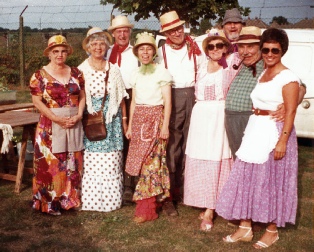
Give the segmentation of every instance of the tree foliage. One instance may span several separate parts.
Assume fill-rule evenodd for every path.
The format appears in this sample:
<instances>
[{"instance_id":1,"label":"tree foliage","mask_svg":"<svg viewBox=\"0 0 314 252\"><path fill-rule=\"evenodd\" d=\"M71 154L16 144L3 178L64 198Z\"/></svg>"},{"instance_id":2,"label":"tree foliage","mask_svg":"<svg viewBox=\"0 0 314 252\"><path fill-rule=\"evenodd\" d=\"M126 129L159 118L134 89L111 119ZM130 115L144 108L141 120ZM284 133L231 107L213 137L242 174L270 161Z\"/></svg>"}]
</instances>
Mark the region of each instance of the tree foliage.
<instances>
[{"instance_id":1,"label":"tree foliage","mask_svg":"<svg viewBox=\"0 0 314 252\"><path fill-rule=\"evenodd\" d=\"M146 19L152 16L154 16L159 19L160 16L165 13L172 10L176 10L181 20L185 20L187 22L193 27L199 26L201 19L214 19L219 18L220 22L221 21L226 10L230 9L235 7L239 9L243 16L248 16L250 12L249 8L244 8L240 7L237 0L167 0L100 0L100 3L104 5L113 4L113 9L118 9L121 13L129 15L135 14L135 20L138 21L141 19Z\"/></svg>"},{"instance_id":2,"label":"tree foliage","mask_svg":"<svg viewBox=\"0 0 314 252\"><path fill-rule=\"evenodd\" d=\"M282 16L276 16L272 19L271 23L275 22L280 25L284 25L289 24L288 20L286 20L288 19Z\"/></svg>"}]
</instances>

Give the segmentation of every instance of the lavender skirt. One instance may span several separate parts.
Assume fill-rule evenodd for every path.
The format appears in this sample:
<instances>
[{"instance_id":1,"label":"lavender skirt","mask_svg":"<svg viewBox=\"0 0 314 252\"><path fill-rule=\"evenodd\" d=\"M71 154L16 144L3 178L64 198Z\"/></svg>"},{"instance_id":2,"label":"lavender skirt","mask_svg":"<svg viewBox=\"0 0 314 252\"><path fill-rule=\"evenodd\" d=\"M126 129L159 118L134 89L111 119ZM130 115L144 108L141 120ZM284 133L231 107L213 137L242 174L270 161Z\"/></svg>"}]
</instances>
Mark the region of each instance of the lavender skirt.
<instances>
[{"instance_id":1,"label":"lavender skirt","mask_svg":"<svg viewBox=\"0 0 314 252\"><path fill-rule=\"evenodd\" d=\"M219 215L228 220L233 220L250 219L255 222L267 223L271 222L275 223L279 227L284 227L286 223L295 224L297 205L298 152L297 141L295 130L294 128L288 141L286 153L285 157L280 160L274 160L273 156L274 152L270 152L268 161L262 164L245 163L237 158L232 169L229 177L223 188L217 203L216 211ZM277 123L277 127L280 133L282 131L283 123Z\"/></svg>"}]
</instances>

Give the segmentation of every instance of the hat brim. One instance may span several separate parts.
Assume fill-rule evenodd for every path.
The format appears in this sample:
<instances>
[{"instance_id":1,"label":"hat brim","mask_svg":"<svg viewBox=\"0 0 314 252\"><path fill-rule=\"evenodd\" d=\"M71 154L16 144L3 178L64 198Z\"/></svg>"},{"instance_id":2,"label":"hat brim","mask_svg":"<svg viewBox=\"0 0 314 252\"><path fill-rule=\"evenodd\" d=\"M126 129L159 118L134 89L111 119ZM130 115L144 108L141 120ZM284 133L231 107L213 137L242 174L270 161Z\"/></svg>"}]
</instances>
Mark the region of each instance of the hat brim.
<instances>
[{"instance_id":1,"label":"hat brim","mask_svg":"<svg viewBox=\"0 0 314 252\"><path fill-rule=\"evenodd\" d=\"M111 32L116 29L121 28L131 28L131 29L135 26L133 24L125 25L126 24L122 24L120 25L114 26L110 26L107 30Z\"/></svg>"},{"instance_id":2,"label":"hat brim","mask_svg":"<svg viewBox=\"0 0 314 252\"><path fill-rule=\"evenodd\" d=\"M160 30L161 31L158 31L162 33L168 31L172 29L180 26L184 24L186 22L182 20L180 20L180 21L176 23L166 27L165 28Z\"/></svg>"},{"instance_id":3,"label":"hat brim","mask_svg":"<svg viewBox=\"0 0 314 252\"><path fill-rule=\"evenodd\" d=\"M207 50L206 48L209 42L216 39L222 40L226 45L227 49L229 47L231 43L226 38L219 36L211 36L206 38L205 38L202 43L202 48L205 54L207 54Z\"/></svg>"},{"instance_id":4,"label":"hat brim","mask_svg":"<svg viewBox=\"0 0 314 252\"><path fill-rule=\"evenodd\" d=\"M86 51L88 51L87 44L89 40L92 35L97 34L105 35L108 40L111 46L113 42L113 39L111 35L109 35L111 34L105 31L101 31L103 32L97 32L92 34L85 38L84 39L82 43L82 48Z\"/></svg>"},{"instance_id":5,"label":"hat brim","mask_svg":"<svg viewBox=\"0 0 314 252\"><path fill-rule=\"evenodd\" d=\"M235 44L243 44L256 43L260 43L260 40L256 39L247 39L245 40L239 40L232 43Z\"/></svg>"},{"instance_id":6,"label":"hat brim","mask_svg":"<svg viewBox=\"0 0 314 252\"><path fill-rule=\"evenodd\" d=\"M245 26L246 22L239 18L230 18L228 19L223 21L222 26L223 26L227 23L242 23L243 26L244 24Z\"/></svg>"},{"instance_id":7,"label":"hat brim","mask_svg":"<svg viewBox=\"0 0 314 252\"><path fill-rule=\"evenodd\" d=\"M48 57L49 53L50 52L52 48L59 46L66 47L68 51L68 56L72 54L73 53L73 49L70 45L60 44L54 44L56 45L49 46L44 50L43 55Z\"/></svg>"}]
</instances>

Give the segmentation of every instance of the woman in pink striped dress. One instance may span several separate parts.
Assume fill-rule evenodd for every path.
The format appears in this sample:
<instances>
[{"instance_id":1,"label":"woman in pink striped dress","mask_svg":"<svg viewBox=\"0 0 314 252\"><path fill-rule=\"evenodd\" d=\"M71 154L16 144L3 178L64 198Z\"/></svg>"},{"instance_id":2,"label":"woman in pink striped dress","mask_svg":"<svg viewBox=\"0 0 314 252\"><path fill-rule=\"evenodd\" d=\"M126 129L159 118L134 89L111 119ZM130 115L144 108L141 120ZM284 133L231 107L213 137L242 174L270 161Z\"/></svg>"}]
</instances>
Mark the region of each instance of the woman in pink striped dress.
<instances>
[{"instance_id":1,"label":"woman in pink striped dress","mask_svg":"<svg viewBox=\"0 0 314 252\"><path fill-rule=\"evenodd\" d=\"M185 184L184 182L184 204L205 209L207 210L199 216L202 220L200 229L204 231L210 231L213 225L213 220L217 197L230 172L232 163L232 158L224 125L224 118L225 98L230 84L236 72L231 66L239 61L236 54L228 54L228 50L230 43L225 37L222 31L212 29L206 38L202 43L203 50L208 57L207 63L202 66L199 72L195 90L196 102L192 112L191 121L188 136L186 151Z\"/></svg>"}]
</instances>

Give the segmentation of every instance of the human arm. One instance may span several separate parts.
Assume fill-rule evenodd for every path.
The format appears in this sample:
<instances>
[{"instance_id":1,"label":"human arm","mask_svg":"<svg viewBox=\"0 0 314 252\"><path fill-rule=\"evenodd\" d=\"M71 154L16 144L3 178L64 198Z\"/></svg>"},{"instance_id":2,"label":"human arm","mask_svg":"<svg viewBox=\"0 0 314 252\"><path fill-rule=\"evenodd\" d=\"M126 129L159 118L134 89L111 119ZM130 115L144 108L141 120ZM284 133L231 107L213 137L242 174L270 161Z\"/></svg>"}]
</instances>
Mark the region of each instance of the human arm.
<instances>
[{"instance_id":1,"label":"human arm","mask_svg":"<svg viewBox=\"0 0 314 252\"><path fill-rule=\"evenodd\" d=\"M86 97L85 92L84 90L80 90L79 97L79 103L78 110L78 114L71 117L69 119L67 123L65 128L70 128L74 126L77 122L81 121L83 117L83 113L85 108Z\"/></svg>"},{"instance_id":2,"label":"human arm","mask_svg":"<svg viewBox=\"0 0 314 252\"><path fill-rule=\"evenodd\" d=\"M135 108L135 88L136 87L132 88L132 100L130 105L129 120L127 131L125 135L127 139L131 139L132 135L131 126L132 126L133 116Z\"/></svg>"},{"instance_id":3,"label":"human arm","mask_svg":"<svg viewBox=\"0 0 314 252\"><path fill-rule=\"evenodd\" d=\"M32 101L34 105L39 111L40 113L52 121L58 124L59 125L63 128L65 128L67 123L68 119L67 117L61 117L56 115L43 103L42 98L41 96L32 95Z\"/></svg>"},{"instance_id":4,"label":"human arm","mask_svg":"<svg viewBox=\"0 0 314 252\"><path fill-rule=\"evenodd\" d=\"M125 135L127 131L128 128L127 121L126 106L125 99L122 99L120 106L122 113L122 120L123 134Z\"/></svg>"},{"instance_id":5,"label":"human arm","mask_svg":"<svg viewBox=\"0 0 314 252\"><path fill-rule=\"evenodd\" d=\"M293 128L293 125L296 112L298 104L299 94L299 87L297 82L291 82L287 84L282 88L282 94L284 103L283 104L285 109L284 120L283 128L281 133L280 134L279 139L276 145L274 152L274 159L277 160L281 159L285 156L286 152L286 146L291 132Z\"/></svg>"},{"instance_id":6,"label":"human arm","mask_svg":"<svg viewBox=\"0 0 314 252\"><path fill-rule=\"evenodd\" d=\"M276 111L272 112L271 113L272 118L276 121L283 122L285 117L285 105L283 104L279 104ZM301 84L299 87L298 94L298 103L299 105L302 101L306 93L306 88L305 84Z\"/></svg>"},{"instance_id":7,"label":"human arm","mask_svg":"<svg viewBox=\"0 0 314 252\"><path fill-rule=\"evenodd\" d=\"M164 139L168 139L169 137L169 124L171 112L171 87L170 85L166 85L161 87L161 91L164 103L164 115L162 128L160 134L160 138Z\"/></svg>"}]
</instances>

